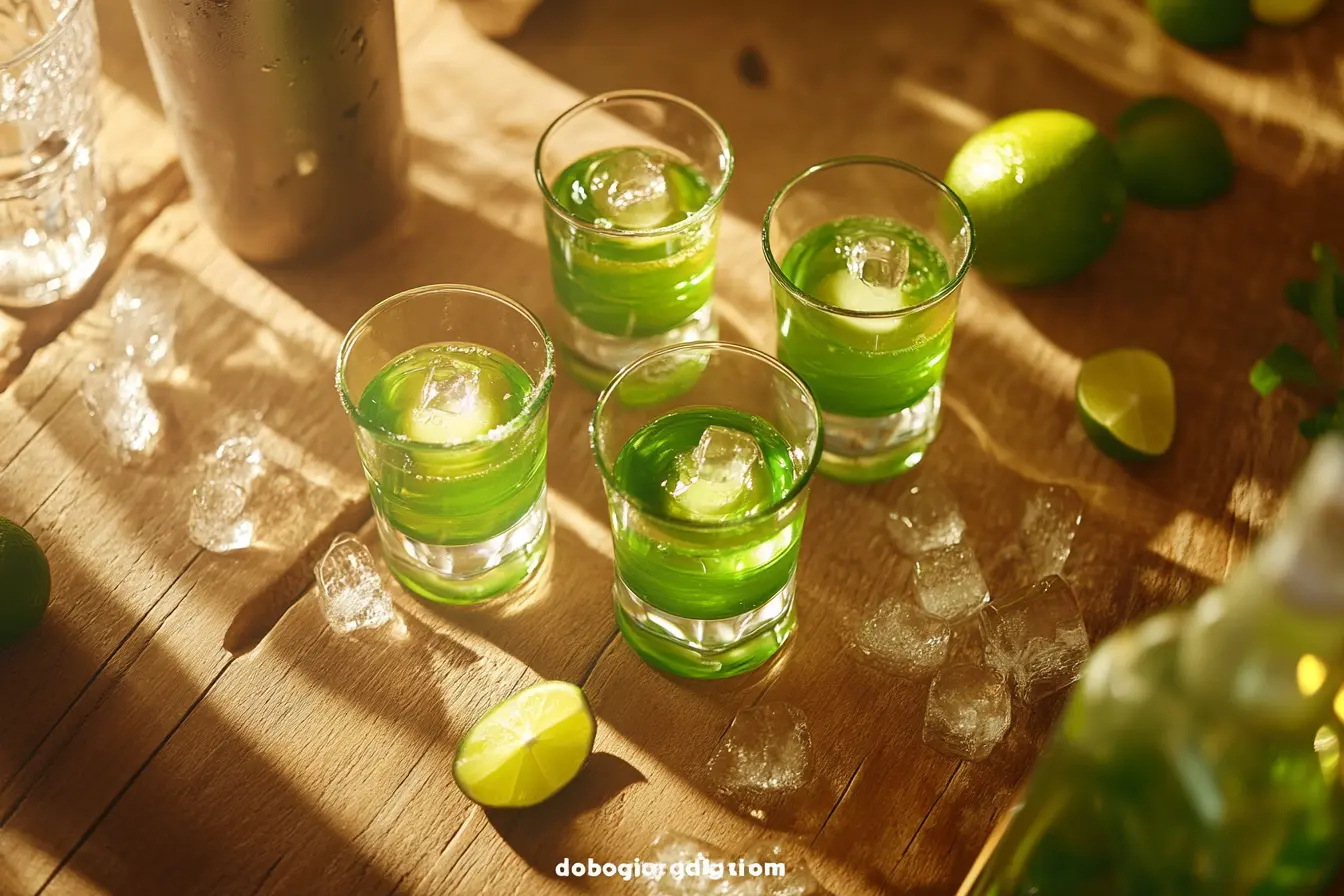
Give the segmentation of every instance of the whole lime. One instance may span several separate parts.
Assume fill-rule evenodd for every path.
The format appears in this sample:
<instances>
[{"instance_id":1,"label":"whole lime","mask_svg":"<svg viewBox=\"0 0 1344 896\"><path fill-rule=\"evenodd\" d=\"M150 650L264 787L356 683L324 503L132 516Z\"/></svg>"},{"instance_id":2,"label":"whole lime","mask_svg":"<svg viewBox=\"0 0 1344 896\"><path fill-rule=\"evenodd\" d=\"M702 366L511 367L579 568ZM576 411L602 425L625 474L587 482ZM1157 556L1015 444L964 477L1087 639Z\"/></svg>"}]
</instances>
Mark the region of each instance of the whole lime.
<instances>
[{"instance_id":1,"label":"whole lime","mask_svg":"<svg viewBox=\"0 0 1344 896\"><path fill-rule=\"evenodd\" d=\"M1317 15L1325 5L1326 0L1251 0L1251 10L1255 18L1267 24L1282 26L1290 26L1305 22Z\"/></svg>"},{"instance_id":2,"label":"whole lime","mask_svg":"<svg viewBox=\"0 0 1344 896\"><path fill-rule=\"evenodd\" d=\"M1035 110L1012 115L995 123L970 138L953 159L945 181L968 207L977 238L976 267L988 277L1015 286L1035 286L1062 280L1082 270L1105 252L1116 236L1123 217L1126 194L1120 163L1111 144L1088 119L1063 110Z\"/></svg>"},{"instance_id":3,"label":"whole lime","mask_svg":"<svg viewBox=\"0 0 1344 896\"><path fill-rule=\"evenodd\" d=\"M0 517L0 647L13 643L37 627L44 614L49 601L51 586L50 569L44 553L29 533L10 520Z\"/></svg>"},{"instance_id":4,"label":"whole lime","mask_svg":"<svg viewBox=\"0 0 1344 896\"><path fill-rule=\"evenodd\" d=\"M1124 111L1118 119L1115 147L1120 159L1130 194L1141 201L1160 206L1190 206L1205 203L1226 192L1232 184L1236 165L1218 123L1202 109L1176 97L1157 96L1140 100Z\"/></svg>"},{"instance_id":5,"label":"whole lime","mask_svg":"<svg viewBox=\"0 0 1344 896\"><path fill-rule=\"evenodd\" d=\"M1175 39L1198 49L1217 49L1240 43L1252 23L1251 0L1147 0L1148 9L1160 26Z\"/></svg>"}]
</instances>

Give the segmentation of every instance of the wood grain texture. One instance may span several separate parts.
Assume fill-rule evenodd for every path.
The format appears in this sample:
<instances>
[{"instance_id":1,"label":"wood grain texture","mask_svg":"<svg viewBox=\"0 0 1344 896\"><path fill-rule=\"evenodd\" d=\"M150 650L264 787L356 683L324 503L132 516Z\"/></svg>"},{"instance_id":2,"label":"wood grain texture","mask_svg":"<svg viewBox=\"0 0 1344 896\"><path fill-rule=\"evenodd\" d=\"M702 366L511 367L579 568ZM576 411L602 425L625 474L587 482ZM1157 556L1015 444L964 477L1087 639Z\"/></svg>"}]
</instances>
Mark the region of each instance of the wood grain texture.
<instances>
[{"instance_id":1,"label":"wood grain texture","mask_svg":"<svg viewBox=\"0 0 1344 896\"><path fill-rule=\"evenodd\" d=\"M232 261L176 206L141 241L205 284L211 313L197 318L184 361L222 378L210 394L226 405L275 394L267 431L279 444L298 446L285 546L272 559L196 557L184 544L166 483L100 467L78 408L68 407L77 360L96 343L92 316L36 358L0 405L0 513L30 519L59 548L60 592L99 595L58 606L39 637L0 659L0 693L20 693L19 723L0 732L0 890L76 893L477 893L630 892L628 885L553 878L559 857L631 860L666 826L738 851L754 836L784 836L834 893L951 893L1038 751L1060 701L1022 712L1007 740L983 763L955 763L921 745L922 689L865 671L846 650L855 619L907 584L909 563L893 553L882 524L899 483L860 488L815 482L802 554L799 635L776 665L751 677L712 685L673 680L644 667L616 636L609 605L611 567L603 498L585 436L593 399L562 376L553 395L549 474L557 541L541 575L519 595L479 610L434 611L398 592L402 626L372 637L338 638L327 630L309 593L268 627L305 585L306 555L359 512L357 472L325 367L337 337L371 302L405 287L444 280L497 288L549 316L552 302L531 154L545 124L585 93L633 85L671 90L707 107L725 124L739 155L722 238L719 287L728 338L770 348L773 321L756 224L776 187L811 161L852 152L883 152L941 171L962 140L985 122L1021 108L1059 105L1106 123L1138 93L1177 92L1202 102L1223 121L1242 166L1233 195L1205 209L1175 213L1132 207L1118 246L1079 279L1045 290L1013 294L971 277L951 359L945 432L926 462L961 498L976 551L987 567L1011 531L1032 481L1068 482L1084 494L1089 511L1069 568L1093 636L1196 594L1224 574L1271 515L1303 447L1292 430L1304 407L1290 396L1259 402L1244 381L1252 359L1283 337L1308 344L1309 325L1281 306L1281 282L1305 272L1313 238L1344 246L1341 109L1334 52L1344 34L1344 5L1300 31L1257 30L1246 49L1208 58L1172 45L1126 0L853 3L845 15L813 5L682 3L674 9L606 0L548 0L504 47L483 41L447 6L425 20L403 59L414 139L416 202L394 230L331 264L256 273ZM455 739L489 705L539 677L581 682L601 720L596 755L577 783L542 808L509 814L470 808L450 782ZM1081 357L1122 344L1145 345L1169 358L1177 377L1181 425L1172 453L1149 467L1126 467L1099 456L1074 423L1071 388ZM799 705L814 732L816 777L802 795L753 817L717 797L705 765L739 707L775 699ZM746 48L760 57L748 84L736 75ZM107 544L82 562L83 535ZM238 603L264 607L238 624Z\"/></svg>"}]
</instances>

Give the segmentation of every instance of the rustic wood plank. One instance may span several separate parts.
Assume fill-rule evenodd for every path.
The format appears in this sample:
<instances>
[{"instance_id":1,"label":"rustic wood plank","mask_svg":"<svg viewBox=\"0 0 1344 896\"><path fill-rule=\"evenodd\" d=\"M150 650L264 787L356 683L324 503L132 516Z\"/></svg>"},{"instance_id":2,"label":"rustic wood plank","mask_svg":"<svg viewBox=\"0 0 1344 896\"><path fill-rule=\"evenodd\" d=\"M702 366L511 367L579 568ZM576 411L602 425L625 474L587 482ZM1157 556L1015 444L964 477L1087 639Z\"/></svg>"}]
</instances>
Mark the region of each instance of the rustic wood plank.
<instances>
[{"instance_id":1,"label":"rustic wood plank","mask_svg":"<svg viewBox=\"0 0 1344 896\"><path fill-rule=\"evenodd\" d=\"M466 30L455 12L442 11L405 61L416 148L417 203L398 231L326 267L270 272L271 281L341 330L373 299L418 283L455 279L499 288L547 314L552 306L530 155L543 126L582 92L639 84L680 92L716 112L740 153L723 239L721 288L729 337L769 347L772 321L755 226L774 188L809 161L850 151L882 151L940 169L967 134L986 120L1022 107L1058 104L1108 121L1136 91L1177 90L1204 100L1226 124L1244 168L1233 196L1207 209L1179 214L1133 208L1119 246L1083 277L1054 289L1014 295L972 278L950 366L947 429L927 462L961 497L982 561L1009 532L1030 479L1070 482L1086 496L1090 513L1070 567L1093 635L1198 592L1225 572L1268 518L1302 448L1291 430L1301 408L1287 397L1261 404L1244 384L1245 369L1277 338L1308 333L1276 297L1315 237L1341 244L1338 112L1327 50L1344 30L1344 7L1297 33L1257 32L1247 50L1211 61L1171 46L1117 2L999 2L923 5L866 20L862 35L821 8L784 17L697 0L675 10L591 0L543 5L508 47L578 88L569 87ZM851 488L818 481L813 493L800 573L800 635L777 665L745 680L703 686L654 674L613 635L608 598L610 562L600 484L587 455L585 428L592 401L563 377L553 399L550 476L558 539L544 574L520 597L482 610L433 612L400 594L402 636L340 640L326 631L310 594L299 602L252 654L220 671L217 653L191 653L205 692L54 878L50 892L566 892L626 892L625 886L555 881L550 870L560 856L630 860L661 827L674 827L733 849L766 830L791 837L835 893L951 891L1034 757L1059 701L1029 711L985 764L954 763L920 744L921 689L865 672L844 652L852 622L882 596L905 586L909 565L890 551L881 523L897 485ZM467 806L448 775L456 736L489 704L539 676L582 682L601 720L597 757L575 786L544 807L522 813L489 813ZM1082 356L1128 342L1156 348L1174 365L1182 428L1171 456L1146 468L1127 468L1098 456L1073 422L1071 383ZM705 764L738 707L778 698L800 705L813 726L818 775L801 797L754 820L718 802L704 777ZM770 74L765 90L729 80L743 43L755 45ZM36 363L24 376L34 402L60 375ZM127 736L106 728L98 743L119 748ZM41 502L41 487L14 486L23 501ZM21 829L32 854L42 852L41 836ZM1066 37L1097 52L1057 49Z\"/></svg>"}]
</instances>

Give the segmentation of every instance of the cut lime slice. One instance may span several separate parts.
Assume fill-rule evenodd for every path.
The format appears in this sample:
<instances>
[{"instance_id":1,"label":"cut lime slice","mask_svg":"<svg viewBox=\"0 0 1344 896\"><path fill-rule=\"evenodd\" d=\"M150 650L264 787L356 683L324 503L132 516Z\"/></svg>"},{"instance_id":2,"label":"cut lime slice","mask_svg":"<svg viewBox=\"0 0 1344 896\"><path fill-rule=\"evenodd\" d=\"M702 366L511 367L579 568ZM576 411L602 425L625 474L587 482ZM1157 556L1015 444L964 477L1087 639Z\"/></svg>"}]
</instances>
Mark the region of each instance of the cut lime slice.
<instances>
[{"instance_id":1,"label":"cut lime slice","mask_svg":"<svg viewBox=\"0 0 1344 896\"><path fill-rule=\"evenodd\" d=\"M833 272L816 287L816 299L845 311L860 312L892 312L900 310L906 304L903 292L897 288L875 287L863 282L844 269ZM844 317L843 322L847 326L870 333L881 334L892 332L901 326L902 317L876 318L862 318Z\"/></svg>"},{"instance_id":2,"label":"cut lime slice","mask_svg":"<svg viewBox=\"0 0 1344 896\"><path fill-rule=\"evenodd\" d=\"M1111 456L1126 460L1155 458L1165 453L1172 443L1175 427L1175 395L1173 377L1167 363L1154 353L1141 349L1118 349L1094 356L1083 363L1077 380L1076 404L1084 429L1101 450Z\"/></svg>"},{"instance_id":3,"label":"cut lime slice","mask_svg":"<svg viewBox=\"0 0 1344 896\"><path fill-rule=\"evenodd\" d=\"M1267 24L1282 26L1290 26L1306 22L1318 14L1325 5L1326 0L1252 0L1251 4L1252 12L1256 19Z\"/></svg>"},{"instance_id":4,"label":"cut lime slice","mask_svg":"<svg viewBox=\"0 0 1344 896\"><path fill-rule=\"evenodd\" d=\"M596 723L582 690L569 682L550 681L531 686L493 707L467 733L457 748L453 772L456 783L468 798L486 807L524 807L538 804L558 792L576 776L591 753L596 731Z\"/></svg>"},{"instance_id":5,"label":"cut lime slice","mask_svg":"<svg viewBox=\"0 0 1344 896\"><path fill-rule=\"evenodd\" d=\"M488 434L498 422L494 409L485 402L479 402L463 413L455 413L435 408L423 407L410 409L403 418L403 431L407 438L418 442L450 446L476 440Z\"/></svg>"}]
</instances>

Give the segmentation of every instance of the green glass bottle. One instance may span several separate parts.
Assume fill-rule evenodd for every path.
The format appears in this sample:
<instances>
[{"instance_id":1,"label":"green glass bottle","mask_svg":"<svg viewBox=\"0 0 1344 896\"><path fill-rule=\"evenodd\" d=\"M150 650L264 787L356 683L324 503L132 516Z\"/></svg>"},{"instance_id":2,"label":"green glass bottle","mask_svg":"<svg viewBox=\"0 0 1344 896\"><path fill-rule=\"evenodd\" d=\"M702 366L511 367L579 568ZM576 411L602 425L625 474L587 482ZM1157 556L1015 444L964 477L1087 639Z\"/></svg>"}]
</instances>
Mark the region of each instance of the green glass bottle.
<instances>
[{"instance_id":1,"label":"green glass bottle","mask_svg":"<svg viewBox=\"0 0 1344 896\"><path fill-rule=\"evenodd\" d=\"M1344 855L1344 790L1341 786L1340 740L1344 717L1344 437L1321 440L1290 496L1282 522L1227 579L1186 609L1159 615L1107 638L1094 652L1025 791L980 870L962 890L970 896L1239 896L1322 893Z\"/></svg>"}]
</instances>

